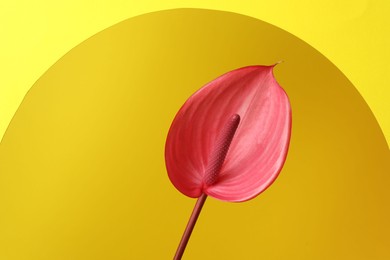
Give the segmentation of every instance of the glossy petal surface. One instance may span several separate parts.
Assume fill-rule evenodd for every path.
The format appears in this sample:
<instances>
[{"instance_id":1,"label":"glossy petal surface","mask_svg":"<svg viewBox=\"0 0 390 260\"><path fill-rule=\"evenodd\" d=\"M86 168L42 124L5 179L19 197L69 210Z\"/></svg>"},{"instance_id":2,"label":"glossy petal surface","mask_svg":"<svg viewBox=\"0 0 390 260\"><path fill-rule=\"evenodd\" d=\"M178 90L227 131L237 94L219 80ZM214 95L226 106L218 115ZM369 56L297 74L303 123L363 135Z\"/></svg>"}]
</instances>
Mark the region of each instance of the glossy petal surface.
<instances>
[{"instance_id":1,"label":"glossy petal surface","mask_svg":"<svg viewBox=\"0 0 390 260\"><path fill-rule=\"evenodd\" d=\"M291 110L289 101L286 94L276 81L273 75L273 66L250 66L231 71L208 83L189 98L179 111L173 121L167 137L165 152L166 165L169 177L176 188L184 194L190 197L198 197L203 193L218 199L228 201L243 201L248 200L256 196L268 187L277 177L285 161L289 144L291 129ZM212 151L219 134L229 118L237 113L241 119L220 172L217 182L210 186L205 185L204 180L205 171Z\"/></svg>"}]
</instances>

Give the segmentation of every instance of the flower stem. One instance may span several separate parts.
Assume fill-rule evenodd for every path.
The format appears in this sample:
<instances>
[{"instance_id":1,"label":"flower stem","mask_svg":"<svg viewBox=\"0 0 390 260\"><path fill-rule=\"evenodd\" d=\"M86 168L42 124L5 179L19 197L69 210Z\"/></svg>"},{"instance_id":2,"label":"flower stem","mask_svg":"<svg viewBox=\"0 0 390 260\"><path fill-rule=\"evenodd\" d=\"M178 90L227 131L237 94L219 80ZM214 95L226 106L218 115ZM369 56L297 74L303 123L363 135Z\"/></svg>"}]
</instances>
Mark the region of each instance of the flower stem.
<instances>
[{"instance_id":1,"label":"flower stem","mask_svg":"<svg viewBox=\"0 0 390 260\"><path fill-rule=\"evenodd\" d=\"M185 230L181 240L174 257L174 260L179 260L181 259L192 232L196 222L198 218L202 208L206 200L207 196L204 192L198 199L195 205L190 218L188 222Z\"/></svg>"},{"instance_id":2,"label":"flower stem","mask_svg":"<svg viewBox=\"0 0 390 260\"><path fill-rule=\"evenodd\" d=\"M205 172L205 177L203 185L208 186L212 186L217 182L218 176L223 164L231 143L240 121L240 116L237 114L233 114L223 128L216 142L214 149L211 153L208 165ZM206 193L202 193L202 195L198 198L179 245L175 255L174 260L180 260L183 254L192 232L199 215L207 197Z\"/></svg>"}]
</instances>

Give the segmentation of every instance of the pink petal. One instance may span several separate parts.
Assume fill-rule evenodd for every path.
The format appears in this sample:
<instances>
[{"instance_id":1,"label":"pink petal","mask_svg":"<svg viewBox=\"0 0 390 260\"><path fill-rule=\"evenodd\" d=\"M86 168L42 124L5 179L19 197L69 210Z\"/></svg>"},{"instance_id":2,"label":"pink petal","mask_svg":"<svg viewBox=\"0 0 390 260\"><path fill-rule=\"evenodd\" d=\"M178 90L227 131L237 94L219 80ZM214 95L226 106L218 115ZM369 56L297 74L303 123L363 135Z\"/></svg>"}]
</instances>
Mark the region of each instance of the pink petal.
<instances>
[{"instance_id":1,"label":"pink petal","mask_svg":"<svg viewBox=\"0 0 390 260\"><path fill-rule=\"evenodd\" d=\"M277 177L285 161L289 144L291 129L291 110L288 98L284 91L278 84L273 76L273 66L251 66L231 71L208 83L189 98L179 111L173 121L167 137L165 152L166 166L170 180L179 191L190 197L198 197L203 193L218 199L228 201L243 201L251 199L266 189ZM205 171L212 151L218 136L226 123L234 114L238 114L241 119L221 169L217 182L210 186L205 185L204 180Z\"/></svg>"}]
</instances>

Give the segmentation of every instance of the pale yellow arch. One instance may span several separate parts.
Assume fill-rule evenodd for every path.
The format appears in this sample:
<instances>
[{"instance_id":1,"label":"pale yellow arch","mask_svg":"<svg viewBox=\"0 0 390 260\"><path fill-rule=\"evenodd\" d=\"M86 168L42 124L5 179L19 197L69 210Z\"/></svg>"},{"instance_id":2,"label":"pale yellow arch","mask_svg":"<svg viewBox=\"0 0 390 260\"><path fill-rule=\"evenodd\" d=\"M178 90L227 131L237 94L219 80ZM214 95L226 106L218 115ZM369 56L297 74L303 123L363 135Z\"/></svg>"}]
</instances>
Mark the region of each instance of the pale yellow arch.
<instances>
[{"instance_id":1,"label":"pale yellow arch","mask_svg":"<svg viewBox=\"0 0 390 260\"><path fill-rule=\"evenodd\" d=\"M86 2L71 0L61 3L44 0L29 1L24 0L2 1L0 5L0 125L0 139L1 139L11 119L26 93L31 86L48 68L73 47L92 35L112 25L130 17L158 10L187 7L223 10L249 15L283 28L312 45L327 57L341 69L357 88L372 109L389 143L390 137L390 111L389 107L390 90L388 86L390 82L389 66L390 54L390 35L387 30L390 26L390 19L387 14L390 10L390 3L385 0L370 1L366 0L351 0L345 1L329 0L311 1L307 0L297 1L282 0L276 1L237 1L231 0L221 1L199 0L177 1L165 1L152 0L139 2L114 0L110 1Z\"/></svg>"}]
</instances>

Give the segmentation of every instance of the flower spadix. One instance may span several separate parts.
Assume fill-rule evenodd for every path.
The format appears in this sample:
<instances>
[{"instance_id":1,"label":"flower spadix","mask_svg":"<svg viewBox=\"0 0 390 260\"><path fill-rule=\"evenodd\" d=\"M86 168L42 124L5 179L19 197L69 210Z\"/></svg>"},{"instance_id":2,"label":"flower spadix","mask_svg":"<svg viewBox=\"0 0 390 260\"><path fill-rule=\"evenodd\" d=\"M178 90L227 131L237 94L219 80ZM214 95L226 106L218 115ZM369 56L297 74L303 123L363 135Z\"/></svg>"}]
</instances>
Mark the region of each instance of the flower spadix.
<instances>
[{"instance_id":1,"label":"flower spadix","mask_svg":"<svg viewBox=\"0 0 390 260\"><path fill-rule=\"evenodd\" d=\"M243 201L248 200L256 196L266 189L277 177L285 161L289 144L291 129L291 110L289 101L285 92L279 85L273 75L273 66L250 66L231 71L208 83L190 97L180 109L173 121L167 137L165 151L166 166L170 180L179 191L190 197L196 198L204 194L226 201Z\"/></svg>"}]
</instances>

